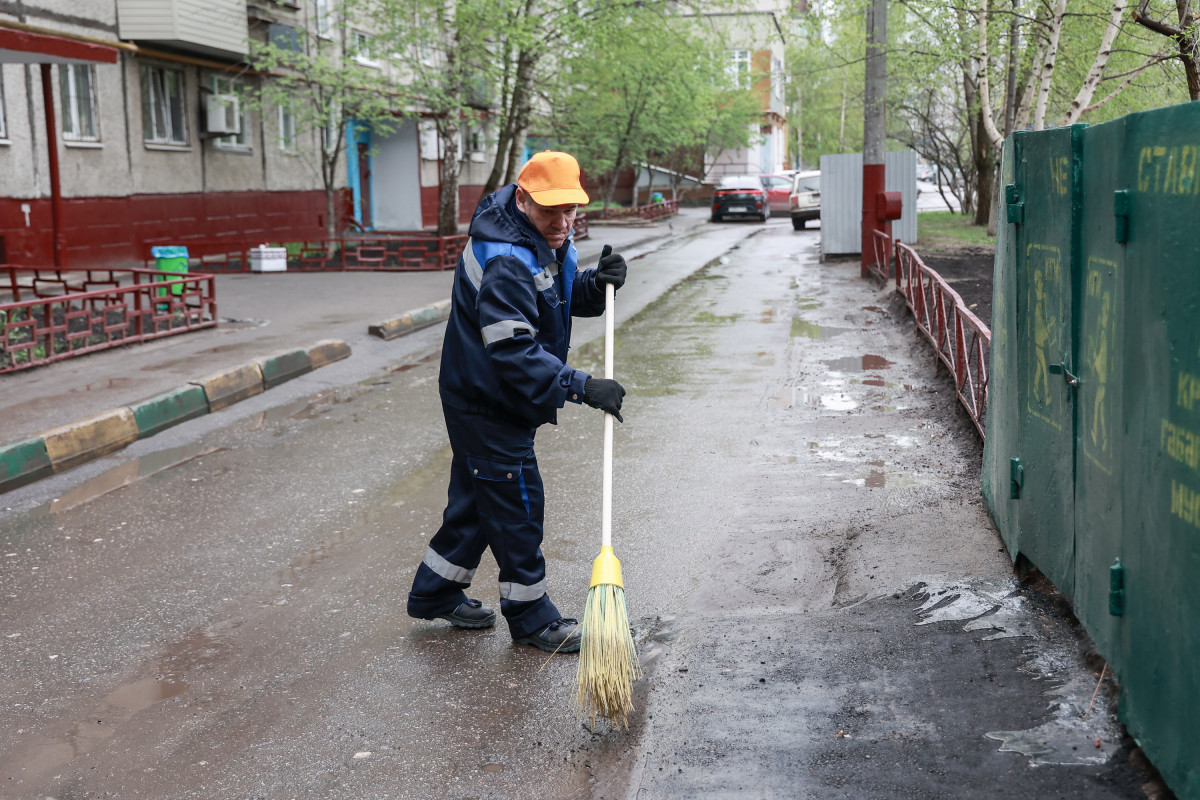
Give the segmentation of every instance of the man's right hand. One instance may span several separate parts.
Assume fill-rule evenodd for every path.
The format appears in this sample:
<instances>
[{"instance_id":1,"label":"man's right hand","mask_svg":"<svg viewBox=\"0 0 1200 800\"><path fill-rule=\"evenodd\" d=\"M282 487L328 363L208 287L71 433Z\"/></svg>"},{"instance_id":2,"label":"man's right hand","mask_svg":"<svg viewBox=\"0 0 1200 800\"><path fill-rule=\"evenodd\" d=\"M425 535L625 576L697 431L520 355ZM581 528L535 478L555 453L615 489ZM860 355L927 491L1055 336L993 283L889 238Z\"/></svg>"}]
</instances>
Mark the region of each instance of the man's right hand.
<instances>
[{"instance_id":1,"label":"man's right hand","mask_svg":"<svg viewBox=\"0 0 1200 800\"><path fill-rule=\"evenodd\" d=\"M597 378L588 378L585 384L583 401L590 406L600 409L614 416L618 421L623 422L620 412L623 397L627 391L616 381L611 379Z\"/></svg>"}]
</instances>

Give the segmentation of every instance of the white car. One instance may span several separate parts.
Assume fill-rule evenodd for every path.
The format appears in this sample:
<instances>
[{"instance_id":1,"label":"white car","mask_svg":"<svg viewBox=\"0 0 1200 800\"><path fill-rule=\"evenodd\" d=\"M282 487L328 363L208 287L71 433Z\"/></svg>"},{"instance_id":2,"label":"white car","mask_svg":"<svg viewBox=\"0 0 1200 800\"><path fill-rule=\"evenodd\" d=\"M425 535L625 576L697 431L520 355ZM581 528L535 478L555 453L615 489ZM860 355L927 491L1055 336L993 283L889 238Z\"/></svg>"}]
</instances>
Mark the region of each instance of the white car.
<instances>
[{"instance_id":1,"label":"white car","mask_svg":"<svg viewBox=\"0 0 1200 800\"><path fill-rule=\"evenodd\" d=\"M789 210L794 230L803 230L809 220L820 220L820 171L800 171L794 176L792 187L789 197Z\"/></svg>"}]
</instances>

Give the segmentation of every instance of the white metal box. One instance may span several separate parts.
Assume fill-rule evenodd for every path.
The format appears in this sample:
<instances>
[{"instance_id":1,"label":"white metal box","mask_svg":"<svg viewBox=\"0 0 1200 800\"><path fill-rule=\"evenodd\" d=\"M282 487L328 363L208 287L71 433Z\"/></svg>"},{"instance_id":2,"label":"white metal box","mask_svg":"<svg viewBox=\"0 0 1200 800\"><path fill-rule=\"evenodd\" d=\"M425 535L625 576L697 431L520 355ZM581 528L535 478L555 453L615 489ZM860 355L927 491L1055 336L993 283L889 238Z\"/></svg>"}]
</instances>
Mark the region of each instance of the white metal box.
<instances>
[{"instance_id":1,"label":"white metal box","mask_svg":"<svg viewBox=\"0 0 1200 800\"><path fill-rule=\"evenodd\" d=\"M277 272L286 271L287 265L287 248L275 248L263 246L250 249L250 268L252 272Z\"/></svg>"}]
</instances>

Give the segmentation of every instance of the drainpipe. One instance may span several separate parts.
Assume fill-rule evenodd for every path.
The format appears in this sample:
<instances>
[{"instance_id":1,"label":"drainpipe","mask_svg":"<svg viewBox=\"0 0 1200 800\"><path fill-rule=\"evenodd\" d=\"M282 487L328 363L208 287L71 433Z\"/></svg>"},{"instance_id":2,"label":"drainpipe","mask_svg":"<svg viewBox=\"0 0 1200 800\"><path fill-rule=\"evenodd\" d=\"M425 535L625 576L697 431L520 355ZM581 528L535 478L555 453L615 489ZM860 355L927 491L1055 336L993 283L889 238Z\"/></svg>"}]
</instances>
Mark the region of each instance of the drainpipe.
<instances>
[{"instance_id":1,"label":"drainpipe","mask_svg":"<svg viewBox=\"0 0 1200 800\"><path fill-rule=\"evenodd\" d=\"M47 135L50 182L51 186L53 251L55 268L62 268L67 266L65 237L62 230L63 213L58 154L57 128L54 110L54 99L50 63L40 63L44 111Z\"/></svg>"}]
</instances>

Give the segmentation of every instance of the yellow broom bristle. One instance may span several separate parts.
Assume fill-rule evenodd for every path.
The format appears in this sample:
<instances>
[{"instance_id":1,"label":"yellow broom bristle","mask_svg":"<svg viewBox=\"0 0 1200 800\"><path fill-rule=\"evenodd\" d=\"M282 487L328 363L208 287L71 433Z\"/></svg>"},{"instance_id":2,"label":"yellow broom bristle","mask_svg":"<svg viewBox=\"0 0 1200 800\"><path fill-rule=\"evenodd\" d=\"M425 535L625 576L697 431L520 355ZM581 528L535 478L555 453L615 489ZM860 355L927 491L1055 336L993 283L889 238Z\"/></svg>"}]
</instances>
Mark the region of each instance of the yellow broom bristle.
<instances>
[{"instance_id":1,"label":"yellow broom bristle","mask_svg":"<svg viewBox=\"0 0 1200 800\"><path fill-rule=\"evenodd\" d=\"M621 727L628 727L628 713L633 710L632 682L643 675L629 624L623 588L613 584L598 584L589 590L582 621L575 703L579 713L588 717L593 728L597 715L609 719Z\"/></svg>"}]
</instances>

